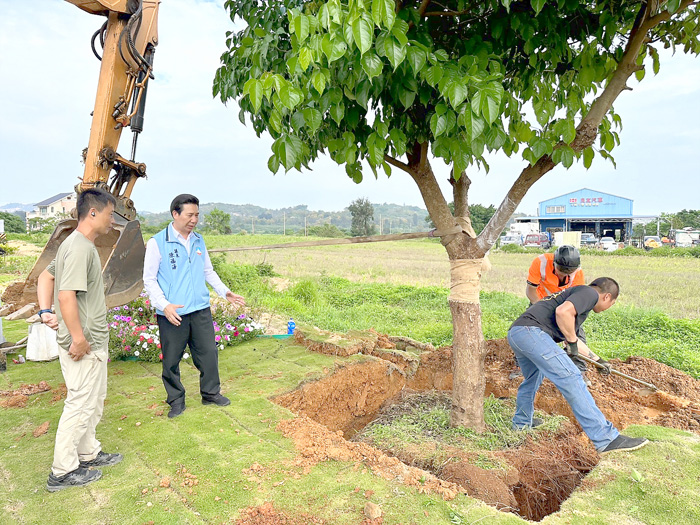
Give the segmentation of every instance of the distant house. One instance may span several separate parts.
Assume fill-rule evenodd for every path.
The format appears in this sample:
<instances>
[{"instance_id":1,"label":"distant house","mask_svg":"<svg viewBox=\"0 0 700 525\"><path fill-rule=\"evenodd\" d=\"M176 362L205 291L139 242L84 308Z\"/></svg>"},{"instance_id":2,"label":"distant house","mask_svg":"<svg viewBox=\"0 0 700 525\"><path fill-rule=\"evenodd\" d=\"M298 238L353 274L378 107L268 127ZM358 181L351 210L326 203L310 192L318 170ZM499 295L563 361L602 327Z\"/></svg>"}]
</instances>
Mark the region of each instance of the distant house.
<instances>
[{"instance_id":1,"label":"distant house","mask_svg":"<svg viewBox=\"0 0 700 525\"><path fill-rule=\"evenodd\" d=\"M62 217L70 214L76 206L76 194L72 192L68 193L61 193L35 204L35 209L25 215L28 225L30 220L38 218L43 219Z\"/></svg>"}]
</instances>

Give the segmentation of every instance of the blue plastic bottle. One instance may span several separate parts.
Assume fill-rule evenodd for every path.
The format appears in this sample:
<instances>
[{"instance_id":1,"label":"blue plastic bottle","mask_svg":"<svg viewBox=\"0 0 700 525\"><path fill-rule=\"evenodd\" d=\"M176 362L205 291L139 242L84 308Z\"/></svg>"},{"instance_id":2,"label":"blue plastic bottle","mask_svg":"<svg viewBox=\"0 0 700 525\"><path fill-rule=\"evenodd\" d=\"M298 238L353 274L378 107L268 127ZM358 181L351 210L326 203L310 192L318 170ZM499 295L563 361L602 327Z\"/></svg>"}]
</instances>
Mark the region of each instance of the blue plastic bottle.
<instances>
[{"instance_id":1,"label":"blue plastic bottle","mask_svg":"<svg viewBox=\"0 0 700 525\"><path fill-rule=\"evenodd\" d=\"M290 319L287 326L287 333L288 335L292 335L294 332L296 325L293 319L291 317Z\"/></svg>"}]
</instances>

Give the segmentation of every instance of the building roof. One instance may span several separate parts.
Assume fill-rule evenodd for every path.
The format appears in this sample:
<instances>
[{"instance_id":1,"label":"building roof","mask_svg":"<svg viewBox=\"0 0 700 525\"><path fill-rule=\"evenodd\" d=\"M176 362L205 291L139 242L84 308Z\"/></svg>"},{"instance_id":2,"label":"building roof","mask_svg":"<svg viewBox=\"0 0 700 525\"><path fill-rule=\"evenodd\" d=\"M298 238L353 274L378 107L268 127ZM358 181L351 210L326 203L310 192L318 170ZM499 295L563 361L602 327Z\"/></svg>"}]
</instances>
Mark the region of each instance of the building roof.
<instances>
[{"instance_id":1,"label":"building roof","mask_svg":"<svg viewBox=\"0 0 700 525\"><path fill-rule=\"evenodd\" d=\"M604 192L598 190L594 190L589 188L580 188L580 189L563 194L540 201L539 204L541 204L544 202L577 193L583 191L588 191L604 195L608 195L627 200L632 201L634 200L629 198Z\"/></svg>"},{"instance_id":2,"label":"building roof","mask_svg":"<svg viewBox=\"0 0 700 525\"><path fill-rule=\"evenodd\" d=\"M60 193L50 198L35 204L34 206L47 206L51 204L61 200L73 194L73 192L70 192L66 193Z\"/></svg>"}]
</instances>

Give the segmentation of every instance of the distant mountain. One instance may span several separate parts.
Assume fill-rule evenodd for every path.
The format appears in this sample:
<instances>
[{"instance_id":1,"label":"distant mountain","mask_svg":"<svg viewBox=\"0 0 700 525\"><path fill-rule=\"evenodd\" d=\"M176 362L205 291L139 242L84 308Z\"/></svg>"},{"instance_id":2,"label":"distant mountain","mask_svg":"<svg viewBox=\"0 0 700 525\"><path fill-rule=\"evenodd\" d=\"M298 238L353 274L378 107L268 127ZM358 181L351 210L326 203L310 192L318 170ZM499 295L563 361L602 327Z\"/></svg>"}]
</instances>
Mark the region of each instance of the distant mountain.
<instances>
[{"instance_id":1,"label":"distant mountain","mask_svg":"<svg viewBox=\"0 0 700 525\"><path fill-rule=\"evenodd\" d=\"M35 205L31 204L13 203L7 203L9 204L0 205L0 211L12 212L21 211L26 212L33 211Z\"/></svg>"},{"instance_id":2,"label":"distant mountain","mask_svg":"<svg viewBox=\"0 0 700 525\"><path fill-rule=\"evenodd\" d=\"M206 225L206 215L214 209L218 209L230 215L233 233L244 231L257 234L266 233L303 233L305 227L320 226L326 224L331 224L343 230L350 230L352 217L347 208L341 211L331 211L311 210L305 205L276 209L270 209L249 204L241 205L222 203L208 203L199 205ZM420 207L384 203L380 204L373 203L374 211L374 221L377 227L377 233L403 233L427 230L424 220L428 210ZM155 226L170 220L170 212L144 212L141 216L146 225Z\"/></svg>"}]
</instances>

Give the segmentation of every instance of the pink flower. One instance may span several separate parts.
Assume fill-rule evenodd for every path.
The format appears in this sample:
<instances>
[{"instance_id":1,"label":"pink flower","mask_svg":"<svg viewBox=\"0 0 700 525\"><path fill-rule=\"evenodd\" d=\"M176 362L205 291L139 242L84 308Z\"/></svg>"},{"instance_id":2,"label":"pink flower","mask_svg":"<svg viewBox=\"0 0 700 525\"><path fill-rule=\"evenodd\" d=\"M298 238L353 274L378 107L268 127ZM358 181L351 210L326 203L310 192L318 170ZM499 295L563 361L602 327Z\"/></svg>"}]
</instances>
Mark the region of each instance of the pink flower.
<instances>
[{"instance_id":1,"label":"pink flower","mask_svg":"<svg viewBox=\"0 0 700 525\"><path fill-rule=\"evenodd\" d=\"M163 355L161 352L159 355L159 359L161 360L163 359Z\"/></svg>"},{"instance_id":2,"label":"pink flower","mask_svg":"<svg viewBox=\"0 0 700 525\"><path fill-rule=\"evenodd\" d=\"M215 337L215 341L218 343L221 339L221 336L220 335L216 335Z\"/></svg>"}]
</instances>

